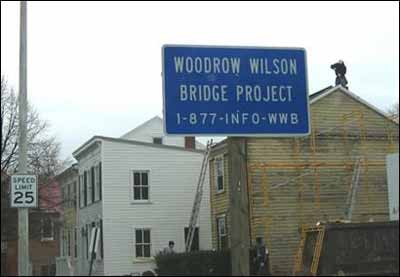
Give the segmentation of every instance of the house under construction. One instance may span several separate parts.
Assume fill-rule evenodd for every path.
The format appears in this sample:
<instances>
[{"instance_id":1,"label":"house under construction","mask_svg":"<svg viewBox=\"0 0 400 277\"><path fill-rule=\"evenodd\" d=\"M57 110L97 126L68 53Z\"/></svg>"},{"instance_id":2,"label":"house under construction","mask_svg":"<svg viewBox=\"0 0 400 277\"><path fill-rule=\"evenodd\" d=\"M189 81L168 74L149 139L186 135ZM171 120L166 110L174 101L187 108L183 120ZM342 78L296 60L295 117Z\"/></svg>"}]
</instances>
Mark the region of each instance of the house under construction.
<instances>
[{"instance_id":1,"label":"house under construction","mask_svg":"<svg viewBox=\"0 0 400 277\"><path fill-rule=\"evenodd\" d=\"M246 163L245 176L248 199L248 207L243 207L248 213L249 226L241 226L248 229L249 244L253 246L257 237L263 237L269 250L271 267L273 275L285 275L292 274L295 265L303 228L321 222L330 222L340 220L349 220L353 222L389 221L388 192L386 179L385 158L388 153L398 152L399 132L398 124L391 120L382 112L345 88L340 86L330 87L310 95L311 135L300 138L264 138L250 137L244 139L245 146L244 157ZM229 196L232 192L231 175L236 174L233 170L230 137L213 147L210 157L210 173L213 249L232 248L232 200Z\"/></svg>"}]
</instances>

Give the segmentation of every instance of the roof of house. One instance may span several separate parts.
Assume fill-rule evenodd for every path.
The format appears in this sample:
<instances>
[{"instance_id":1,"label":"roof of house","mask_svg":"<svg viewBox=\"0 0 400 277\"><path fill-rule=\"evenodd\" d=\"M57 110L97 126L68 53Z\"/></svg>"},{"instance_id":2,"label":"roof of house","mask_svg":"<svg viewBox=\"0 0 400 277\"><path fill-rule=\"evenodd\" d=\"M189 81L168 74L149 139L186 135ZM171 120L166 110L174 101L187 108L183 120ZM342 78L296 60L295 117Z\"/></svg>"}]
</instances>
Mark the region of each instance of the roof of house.
<instances>
[{"instance_id":1,"label":"roof of house","mask_svg":"<svg viewBox=\"0 0 400 277\"><path fill-rule=\"evenodd\" d=\"M121 137L121 138L126 136L137 131L138 130L146 126L150 123L154 121L161 121L162 123L162 119L158 116L154 116L154 117L148 120L131 130L126 133L122 136Z\"/></svg>"},{"instance_id":2,"label":"roof of house","mask_svg":"<svg viewBox=\"0 0 400 277\"><path fill-rule=\"evenodd\" d=\"M370 103L366 101L349 90L340 85L333 87L328 87L322 90L311 95L310 96L310 104L312 104L320 100L334 92L339 90L345 93L356 101L357 101L362 104L373 110L385 118L393 122L386 112L384 112L375 106Z\"/></svg>"},{"instance_id":3,"label":"roof of house","mask_svg":"<svg viewBox=\"0 0 400 277\"><path fill-rule=\"evenodd\" d=\"M333 88L333 86L329 86L325 88L310 95L309 94L309 99L311 100L324 93Z\"/></svg>"},{"instance_id":4,"label":"roof of house","mask_svg":"<svg viewBox=\"0 0 400 277\"><path fill-rule=\"evenodd\" d=\"M86 142L76 150L73 152L73 156L76 158L78 157L86 150L95 143L100 142L104 140L105 141L121 143L144 146L149 147L166 149L182 151L200 153L204 153L204 150L194 149L188 149L183 147L168 145L151 143L125 139L108 137L102 136L94 136Z\"/></svg>"},{"instance_id":5,"label":"roof of house","mask_svg":"<svg viewBox=\"0 0 400 277\"><path fill-rule=\"evenodd\" d=\"M315 103L334 92L338 91L342 91L355 100L373 110L385 118L395 123L395 125L399 123L394 121L388 116L388 114L382 111L378 108L364 100L349 90L340 85L334 87L333 86L329 86L321 90L309 95L310 102L310 106L311 105ZM213 148L220 147L220 146L225 144L226 142L226 138L213 146Z\"/></svg>"},{"instance_id":6,"label":"roof of house","mask_svg":"<svg viewBox=\"0 0 400 277\"><path fill-rule=\"evenodd\" d=\"M74 172L77 172L77 163L75 163L73 164L67 168L55 177L56 180L59 181L65 177L69 175Z\"/></svg>"}]
</instances>

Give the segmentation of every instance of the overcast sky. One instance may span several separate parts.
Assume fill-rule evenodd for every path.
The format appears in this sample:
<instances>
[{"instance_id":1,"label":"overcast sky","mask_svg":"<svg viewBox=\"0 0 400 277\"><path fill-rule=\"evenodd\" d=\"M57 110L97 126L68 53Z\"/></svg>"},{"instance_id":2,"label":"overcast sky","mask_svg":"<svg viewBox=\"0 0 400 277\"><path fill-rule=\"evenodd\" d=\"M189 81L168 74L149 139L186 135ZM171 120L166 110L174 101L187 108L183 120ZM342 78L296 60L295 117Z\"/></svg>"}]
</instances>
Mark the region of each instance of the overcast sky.
<instances>
[{"instance_id":1,"label":"overcast sky","mask_svg":"<svg viewBox=\"0 0 400 277\"><path fill-rule=\"evenodd\" d=\"M164 2L140 3L114 2L28 2L28 96L30 101L38 110L42 118L50 122L52 131L62 143L62 156L67 157L84 142L94 135L119 137L134 127L156 115L162 116L161 55L162 44L175 44L304 47L307 51L310 94L334 83L335 76L329 65L340 59L344 60L348 69L347 75L350 90L384 111L399 99L399 2L293 3L228 2L198 3L170 3ZM1 1L1 74L6 76L13 87L18 90L19 2Z\"/></svg>"}]
</instances>

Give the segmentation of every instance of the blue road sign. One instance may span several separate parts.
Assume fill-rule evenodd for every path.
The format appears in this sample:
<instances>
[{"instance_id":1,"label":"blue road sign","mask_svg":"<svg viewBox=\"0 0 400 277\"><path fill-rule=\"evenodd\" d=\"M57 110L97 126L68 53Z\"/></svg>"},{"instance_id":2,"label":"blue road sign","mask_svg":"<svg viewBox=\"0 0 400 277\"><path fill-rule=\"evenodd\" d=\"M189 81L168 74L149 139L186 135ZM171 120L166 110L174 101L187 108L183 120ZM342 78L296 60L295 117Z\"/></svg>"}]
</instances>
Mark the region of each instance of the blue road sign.
<instances>
[{"instance_id":1,"label":"blue road sign","mask_svg":"<svg viewBox=\"0 0 400 277\"><path fill-rule=\"evenodd\" d=\"M183 135L206 135L247 136L303 136L310 133L310 124L306 56L305 50L301 48L269 48L169 45L165 45L162 50L163 60L163 76L164 130L166 134Z\"/></svg>"}]
</instances>

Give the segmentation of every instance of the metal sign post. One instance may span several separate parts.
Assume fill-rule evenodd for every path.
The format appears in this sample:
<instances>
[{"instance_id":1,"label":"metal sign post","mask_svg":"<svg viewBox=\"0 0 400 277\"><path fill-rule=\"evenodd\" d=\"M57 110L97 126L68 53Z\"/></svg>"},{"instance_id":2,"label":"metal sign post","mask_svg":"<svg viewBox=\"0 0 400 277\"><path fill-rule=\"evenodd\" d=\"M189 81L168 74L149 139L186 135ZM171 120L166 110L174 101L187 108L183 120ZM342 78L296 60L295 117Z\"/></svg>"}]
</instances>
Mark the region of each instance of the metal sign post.
<instances>
[{"instance_id":1,"label":"metal sign post","mask_svg":"<svg viewBox=\"0 0 400 277\"><path fill-rule=\"evenodd\" d=\"M26 1L20 1L20 46L19 69L19 161L18 170L20 175L23 175L27 173L27 5ZM19 276L30 276L29 263L29 209L25 207L18 209L18 270Z\"/></svg>"}]
</instances>

